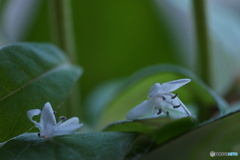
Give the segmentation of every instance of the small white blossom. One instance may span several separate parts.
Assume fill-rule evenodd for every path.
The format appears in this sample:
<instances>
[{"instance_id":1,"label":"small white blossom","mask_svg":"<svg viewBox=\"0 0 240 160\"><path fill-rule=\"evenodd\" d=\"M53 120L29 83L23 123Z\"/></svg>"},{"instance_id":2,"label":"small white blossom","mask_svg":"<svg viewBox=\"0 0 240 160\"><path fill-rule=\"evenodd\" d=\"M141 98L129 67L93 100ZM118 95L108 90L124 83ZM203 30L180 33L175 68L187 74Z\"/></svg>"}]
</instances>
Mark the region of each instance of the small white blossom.
<instances>
[{"instance_id":1,"label":"small white blossom","mask_svg":"<svg viewBox=\"0 0 240 160\"><path fill-rule=\"evenodd\" d=\"M83 124L81 124L80 125L79 120L77 117L73 117L67 120L67 118L63 116L60 117L58 123L56 123L55 115L50 103L48 101L44 106L42 110L42 111L38 109L29 110L27 113L27 115L30 121L32 121L35 125L40 131L39 136L45 138L50 138L54 136L68 134L80 128ZM40 121L39 123L37 122L32 119L34 116L38 115L41 114ZM65 122L62 121L65 120L67 121L63 121Z\"/></svg>"},{"instance_id":2,"label":"small white blossom","mask_svg":"<svg viewBox=\"0 0 240 160\"><path fill-rule=\"evenodd\" d=\"M151 89L148 95L149 100L146 100L138 105L128 112L128 113L126 117L128 120L133 120L144 116L151 112L154 108L153 114L149 117L154 117L159 116L162 112L168 114L166 115L170 114L163 108L165 107L172 108L178 111L183 113L187 116L191 116L190 112L186 107L180 100L176 94L171 93L171 92L176 90L182 86L190 82L192 80L188 79L181 79L173 81L172 81L161 84L159 83L155 83Z\"/></svg>"}]
</instances>

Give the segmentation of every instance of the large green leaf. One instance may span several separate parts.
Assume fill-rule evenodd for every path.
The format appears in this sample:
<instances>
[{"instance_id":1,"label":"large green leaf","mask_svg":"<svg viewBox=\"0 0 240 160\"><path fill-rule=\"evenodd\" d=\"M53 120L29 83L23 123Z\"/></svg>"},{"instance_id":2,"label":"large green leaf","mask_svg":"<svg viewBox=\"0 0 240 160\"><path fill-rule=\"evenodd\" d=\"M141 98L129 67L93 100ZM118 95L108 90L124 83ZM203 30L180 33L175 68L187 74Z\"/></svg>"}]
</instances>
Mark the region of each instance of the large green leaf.
<instances>
[{"instance_id":1,"label":"large green leaf","mask_svg":"<svg viewBox=\"0 0 240 160\"><path fill-rule=\"evenodd\" d=\"M184 124L186 128L189 128L189 126L193 127L195 122L195 120L189 117L186 117L178 119L174 119L162 117L158 117L160 118L149 118L136 120L130 121L123 121L115 122L109 125L105 128L104 127L104 131L115 131L134 132L138 132L150 135L155 131L165 127L165 126L170 125L176 123L178 123L178 125L182 123Z\"/></svg>"},{"instance_id":2,"label":"large green leaf","mask_svg":"<svg viewBox=\"0 0 240 160\"><path fill-rule=\"evenodd\" d=\"M195 120L189 117L182 118L178 119L174 119L161 117L159 118L153 118L130 121L114 122L116 123L111 124L104 129L104 131L117 131L132 132L136 132L148 135L150 137L155 141L155 143L159 145L159 144L163 143L192 129L196 126L196 124Z\"/></svg>"},{"instance_id":3,"label":"large green leaf","mask_svg":"<svg viewBox=\"0 0 240 160\"><path fill-rule=\"evenodd\" d=\"M24 134L6 143L0 150L0 154L1 160L17 159L20 160L32 159L39 160L47 159L76 160L122 160L125 155L131 148L131 143L135 138L135 134L128 133L114 132L93 132L91 133L86 133L58 136L51 139L47 139L39 138L36 133L34 134Z\"/></svg>"},{"instance_id":4,"label":"large green leaf","mask_svg":"<svg viewBox=\"0 0 240 160\"><path fill-rule=\"evenodd\" d=\"M2 142L20 134L26 131L34 125L28 120L26 113L29 109L37 108L41 109L46 102L50 102L55 107L59 106L65 98L66 99L81 73L81 68L71 65L62 51L52 45L48 44L24 43L20 43L7 46L0 49L0 114L1 112L0 121L0 142Z\"/></svg>"},{"instance_id":5,"label":"large green leaf","mask_svg":"<svg viewBox=\"0 0 240 160\"><path fill-rule=\"evenodd\" d=\"M102 112L98 112L98 116L100 120L95 120L95 122L99 122L98 126L102 127L111 122L112 121L123 120L129 110L143 101L147 99L147 95L151 86L157 82L163 83L165 82L182 78L189 78L193 81L176 91L179 95L179 98L186 104L190 104L186 106L193 111L196 110L199 112L194 113L200 121L204 121L210 117L211 106L217 105L220 112L220 114L224 114L228 105L227 104L224 99L219 96L210 88L205 84L194 74L190 71L182 67L174 65L156 65L144 69L135 74L129 78L118 87L112 94L116 96L109 100L111 101L106 101L105 108L102 108ZM93 107L88 109L95 113L94 109L97 104L94 106L90 106ZM94 116L93 119L98 117Z\"/></svg>"},{"instance_id":6,"label":"large green leaf","mask_svg":"<svg viewBox=\"0 0 240 160\"><path fill-rule=\"evenodd\" d=\"M201 160L214 159L210 155L210 151L219 152L236 152L240 153L240 138L239 140L240 127L239 123L237 123L240 119L240 113L239 111L217 119L213 121L204 124L194 130L183 135L161 146L155 150L149 155L141 160L156 160L160 159L167 160L172 159L197 160ZM235 159L238 157L227 157L230 159ZM218 157L219 158L227 159L225 157Z\"/></svg>"}]
</instances>

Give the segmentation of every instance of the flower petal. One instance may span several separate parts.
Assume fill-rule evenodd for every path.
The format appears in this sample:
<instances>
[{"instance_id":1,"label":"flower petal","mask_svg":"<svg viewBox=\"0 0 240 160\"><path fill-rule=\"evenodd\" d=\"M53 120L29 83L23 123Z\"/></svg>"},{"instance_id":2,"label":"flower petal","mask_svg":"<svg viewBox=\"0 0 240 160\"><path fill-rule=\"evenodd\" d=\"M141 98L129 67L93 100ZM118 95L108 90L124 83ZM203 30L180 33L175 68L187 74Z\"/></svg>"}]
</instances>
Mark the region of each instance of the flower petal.
<instances>
[{"instance_id":1,"label":"flower petal","mask_svg":"<svg viewBox=\"0 0 240 160\"><path fill-rule=\"evenodd\" d=\"M52 135L55 131L56 121L55 116L52 109L51 105L48 101L44 106L42 110L42 112L40 120L40 125L42 129L40 133L42 137L43 136L47 138L53 137L52 136Z\"/></svg>"},{"instance_id":2,"label":"flower petal","mask_svg":"<svg viewBox=\"0 0 240 160\"><path fill-rule=\"evenodd\" d=\"M178 79L180 80L176 80L168 82L162 84L162 87L160 91L158 92L163 93L168 93L176 90L182 86L190 82L192 80L188 79Z\"/></svg>"},{"instance_id":3,"label":"flower petal","mask_svg":"<svg viewBox=\"0 0 240 160\"><path fill-rule=\"evenodd\" d=\"M35 116L40 114L41 112L41 110L37 109L31 109L33 110L29 110L27 113L27 115L30 121L32 121L36 126L37 127L40 129L39 127L40 127L39 123L33 120L32 118Z\"/></svg>"},{"instance_id":4,"label":"flower petal","mask_svg":"<svg viewBox=\"0 0 240 160\"><path fill-rule=\"evenodd\" d=\"M53 109L52 108L50 103L48 101L44 106L42 110L42 112L40 122L41 125L49 124L53 126L56 125L56 121Z\"/></svg>"},{"instance_id":5,"label":"flower petal","mask_svg":"<svg viewBox=\"0 0 240 160\"><path fill-rule=\"evenodd\" d=\"M61 127L63 127L74 124L79 124L79 118L75 117L73 117L69 119L60 124Z\"/></svg>"},{"instance_id":6,"label":"flower petal","mask_svg":"<svg viewBox=\"0 0 240 160\"><path fill-rule=\"evenodd\" d=\"M68 134L78 129L84 125L80 123L79 124L79 119L77 117L73 117L69 119L62 123L58 123L58 124L56 128L55 132L53 136L60 135Z\"/></svg>"},{"instance_id":7,"label":"flower petal","mask_svg":"<svg viewBox=\"0 0 240 160\"><path fill-rule=\"evenodd\" d=\"M191 117L193 115L191 113L187 108L181 101L178 97L178 99L181 105L180 107L183 109L186 115Z\"/></svg>"},{"instance_id":8,"label":"flower petal","mask_svg":"<svg viewBox=\"0 0 240 160\"><path fill-rule=\"evenodd\" d=\"M147 100L141 103L128 112L127 117L126 115L126 119L131 120L133 120L143 116L147 114L152 110L153 106L152 100L150 99L148 100Z\"/></svg>"},{"instance_id":9,"label":"flower petal","mask_svg":"<svg viewBox=\"0 0 240 160\"><path fill-rule=\"evenodd\" d=\"M175 99L171 101L172 105L171 107L169 106L165 106L171 109L173 109L184 114L188 116L191 116L191 114L189 110L187 108L181 101L177 96L176 98L173 98ZM176 106L180 106L176 108L173 107Z\"/></svg>"},{"instance_id":10,"label":"flower petal","mask_svg":"<svg viewBox=\"0 0 240 160\"><path fill-rule=\"evenodd\" d=\"M155 83L151 88L148 95L148 98L151 98L157 95L159 91L162 87L160 83Z\"/></svg>"}]
</instances>

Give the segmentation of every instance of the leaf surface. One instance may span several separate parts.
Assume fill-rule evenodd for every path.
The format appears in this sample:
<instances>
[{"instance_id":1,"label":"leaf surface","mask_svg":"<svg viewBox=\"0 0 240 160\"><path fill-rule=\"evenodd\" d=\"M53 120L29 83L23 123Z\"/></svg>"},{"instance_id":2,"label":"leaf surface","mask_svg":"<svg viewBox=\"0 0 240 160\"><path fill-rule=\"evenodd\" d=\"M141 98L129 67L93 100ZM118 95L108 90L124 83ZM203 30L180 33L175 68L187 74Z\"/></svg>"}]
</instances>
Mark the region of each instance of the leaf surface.
<instances>
[{"instance_id":1,"label":"leaf surface","mask_svg":"<svg viewBox=\"0 0 240 160\"><path fill-rule=\"evenodd\" d=\"M236 152L240 153L240 142L239 137L240 127L239 123L237 123L240 119L240 113L238 109L238 112L232 113L211 121L211 123L207 123L175 139L166 144L159 147L147 156L140 160L150 160L148 159L155 160L160 159L160 158L164 160L171 159L199 160L204 159L209 160L217 157L210 157L210 151L219 152ZM235 157L229 157L229 159L235 159L239 156ZM221 158L225 159L228 157L218 157Z\"/></svg>"},{"instance_id":2,"label":"leaf surface","mask_svg":"<svg viewBox=\"0 0 240 160\"><path fill-rule=\"evenodd\" d=\"M51 159L82 160L122 160L125 155L131 148L131 143L135 138L135 134L116 132L93 132L89 133L83 133L60 136L57 136L51 139L47 139L39 138L36 133L29 133L21 135L14 139L6 143L0 150L0 156L2 160L15 159L21 160L32 159L40 160L45 159Z\"/></svg>"},{"instance_id":3,"label":"leaf surface","mask_svg":"<svg viewBox=\"0 0 240 160\"><path fill-rule=\"evenodd\" d=\"M70 92L81 73L81 68L71 65L68 59L61 50L50 44L30 43L18 43L16 44L9 45L0 49L0 114L1 112L0 121L0 142L5 141L22 133L30 129L33 125L28 119L26 114L28 110L37 108L41 109L46 102L50 102L56 109L62 102L62 101L68 97Z\"/></svg>"},{"instance_id":4,"label":"leaf surface","mask_svg":"<svg viewBox=\"0 0 240 160\"><path fill-rule=\"evenodd\" d=\"M196 124L195 120L189 117L186 117L178 119L174 119L163 117L158 117L160 118L139 119L141 120L128 121L116 122L111 124L104 129L104 131L117 131L132 132L136 132L147 135L158 145L162 143L166 142L192 129L196 126Z\"/></svg>"}]
</instances>

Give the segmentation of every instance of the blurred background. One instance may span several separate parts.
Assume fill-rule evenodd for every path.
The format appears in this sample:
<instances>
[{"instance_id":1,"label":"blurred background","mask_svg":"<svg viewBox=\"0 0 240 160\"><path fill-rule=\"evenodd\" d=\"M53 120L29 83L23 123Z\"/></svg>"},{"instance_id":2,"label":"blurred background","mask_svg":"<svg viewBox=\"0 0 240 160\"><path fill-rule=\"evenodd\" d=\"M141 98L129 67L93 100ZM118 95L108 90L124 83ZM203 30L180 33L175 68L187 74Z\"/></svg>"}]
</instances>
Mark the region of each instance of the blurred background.
<instances>
[{"instance_id":1,"label":"blurred background","mask_svg":"<svg viewBox=\"0 0 240 160\"><path fill-rule=\"evenodd\" d=\"M80 109L85 113L93 94L106 87L105 93L122 81L142 68L158 64L175 64L186 68L198 74L201 48L198 43L197 26L202 19L196 19L196 5L194 10L193 0L123 0L119 1L103 0L102 1L96 0L91 1L87 0L72 0L69 14L72 24L70 29L73 34L73 41L69 42L75 47L76 56L75 62L82 67L84 71L79 84L81 99ZM208 51L206 64L207 68L202 67L202 72L207 74L209 81L205 82L219 94L223 96L230 102L238 102L240 91L240 74L240 1L236 0L205 0L205 27L207 35ZM54 26L53 10L54 0L0 0L0 45L2 46L10 43L23 41L32 42L48 42L57 44L55 39ZM148 93L143 93L146 98ZM83 118L87 121L87 117Z\"/></svg>"}]
</instances>

